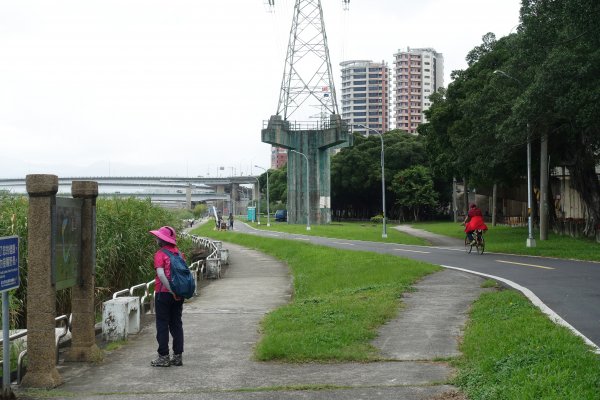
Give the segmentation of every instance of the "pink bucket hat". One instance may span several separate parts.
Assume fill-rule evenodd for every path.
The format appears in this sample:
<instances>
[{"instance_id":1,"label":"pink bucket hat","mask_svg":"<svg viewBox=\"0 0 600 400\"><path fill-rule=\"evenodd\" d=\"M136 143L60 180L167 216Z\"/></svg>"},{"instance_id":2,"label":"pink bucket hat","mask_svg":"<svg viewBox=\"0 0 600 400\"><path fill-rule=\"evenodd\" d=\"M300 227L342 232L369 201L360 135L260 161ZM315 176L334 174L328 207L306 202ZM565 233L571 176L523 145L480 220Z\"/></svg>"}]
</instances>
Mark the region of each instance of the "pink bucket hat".
<instances>
[{"instance_id":1,"label":"pink bucket hat","mask_svg":"<svg viewBox=\"0 0 600 400\"><path fill-rule=\"evenodd\" d=\"M149 233L166 242L171 244L176 245L176 234L175 230L171 227L167 226L164 226L156 230L149 231Z\"/></svg>"}]
</instances>

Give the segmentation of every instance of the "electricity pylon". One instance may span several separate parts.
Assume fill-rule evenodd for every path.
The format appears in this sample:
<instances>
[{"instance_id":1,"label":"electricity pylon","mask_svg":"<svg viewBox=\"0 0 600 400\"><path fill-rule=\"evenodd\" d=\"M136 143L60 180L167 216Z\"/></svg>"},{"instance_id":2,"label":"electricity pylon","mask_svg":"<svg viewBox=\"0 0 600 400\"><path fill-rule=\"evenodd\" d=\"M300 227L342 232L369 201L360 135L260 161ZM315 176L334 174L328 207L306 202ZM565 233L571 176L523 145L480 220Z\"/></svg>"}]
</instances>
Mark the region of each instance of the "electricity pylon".
<instances>
[{"instance_id":1,"label":"electricity pylon","mask_svg":"<svg viewBox=\"0 0 600 400\"><path fill-rule=\"evenodd\" d=\"M296 0L294 10L276 115L271 116L267 126L262 131L262 142L288 149L288 223L307 223L308 229L310 220L317 224L331 222L330 197L330 167L329 148L351 144L351 136L346 125L339 114L322 9L320 0ZM316 123L306 123L290 122L289 118L301 108L319 106L323 111L324 118ZM345 6L349 5L349 0L343 0ZM274 5L274 0L268 4Z\"/></svg>"}]
</instances>

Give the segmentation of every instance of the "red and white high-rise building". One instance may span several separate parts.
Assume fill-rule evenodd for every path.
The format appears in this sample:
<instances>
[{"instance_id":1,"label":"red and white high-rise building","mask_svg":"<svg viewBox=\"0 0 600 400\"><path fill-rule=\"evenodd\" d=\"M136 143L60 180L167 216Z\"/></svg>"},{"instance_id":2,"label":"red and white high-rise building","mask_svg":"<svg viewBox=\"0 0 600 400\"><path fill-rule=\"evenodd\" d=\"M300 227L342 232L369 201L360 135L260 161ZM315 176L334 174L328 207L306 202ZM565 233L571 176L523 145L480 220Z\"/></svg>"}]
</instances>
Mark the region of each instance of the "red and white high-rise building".
<instances>
[{"instance_id":1,"label":"red and white high-rise building","mask_svg":"<svg viewBox=\"0 0 600 400\"><path fill-rule=\"evenodd\" d=\"M271 169L277 169L281 168L287 164L288 156L287 149L282 147L271 146Z\"/></svg>"},{"instance_id":2,"label":"red and white high-rise building","mask_svg":"<svg viewBox=\"0 0 600 400\"><path fill-rule=\"evenodd\" d=\"M423 112L429 108L431 103L428 97L443 86L443 55L430 48L411 49L407 47L406 51L399 50L394 56L394 92L393 96L395 128L416 134L417 128L421 123L426 122Z\"/></svg>"}]
</instances>

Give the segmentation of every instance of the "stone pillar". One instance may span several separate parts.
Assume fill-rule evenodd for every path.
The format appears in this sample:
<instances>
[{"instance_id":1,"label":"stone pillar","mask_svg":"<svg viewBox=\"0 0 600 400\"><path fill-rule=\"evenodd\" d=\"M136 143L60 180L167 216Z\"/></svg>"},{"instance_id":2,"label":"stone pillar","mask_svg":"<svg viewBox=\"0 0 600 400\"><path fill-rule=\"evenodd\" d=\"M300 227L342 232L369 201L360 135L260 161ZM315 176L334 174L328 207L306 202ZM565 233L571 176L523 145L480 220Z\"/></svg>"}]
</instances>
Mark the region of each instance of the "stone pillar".
<instances>
[{"instance_id":1,"label":"stone pillar","mask_svg":"<svg viewBox=\"0 0 600 400\"><path fill-rule=\"evenodd\" d=\"M56 367L55 323L56 311L56 289L51 283L52 247L52 209L55 204L58 187L58 177L54 175L26 175L26 188L29 195L28 226L28 268L27 291L27 328L28 368L27 372L23 379L22 384L29 387L48 388L56 387L62 383L62 379Z\"/></svg>"},{"instance_id":2,"label":"stone pillar","mask_svg":"<svg viewBox=\"0 0 600 400\"><path fill-rule=\"evenodd\" d=\"M82 240L81 253L81 268L79 272L79 282L72 289L72 343L71 348L66 358L67 361L99 361L102 357L102 352L96 345L94 328L95 322L94 296L95 284L95 234L96 224L95 217L96 199L98 195L98 183L94 181L73 181L72 186L72 196L83 200L81 223Z\"/></svg>"},{"instance_id":3,"label":"stone pillar","mask_svg":"<svg viewBox=\"0 0 600 400\"><path fill-rule=\"evenodd\" d=\"M191 183L188 183L188 187L186 189L186 209L188 210L192 210L192 201L191 203L192 196L192 187Z\"/></svg>"}]
</instances>

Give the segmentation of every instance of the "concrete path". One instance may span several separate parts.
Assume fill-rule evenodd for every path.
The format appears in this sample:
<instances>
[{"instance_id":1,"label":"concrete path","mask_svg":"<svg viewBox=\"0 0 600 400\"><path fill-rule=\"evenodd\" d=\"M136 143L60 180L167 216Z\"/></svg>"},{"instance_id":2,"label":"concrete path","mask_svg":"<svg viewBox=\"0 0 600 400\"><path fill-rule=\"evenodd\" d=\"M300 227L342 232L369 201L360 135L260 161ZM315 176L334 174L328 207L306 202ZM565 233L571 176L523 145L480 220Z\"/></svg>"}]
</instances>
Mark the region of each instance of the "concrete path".
<instances>
[{"instance_id":1,"label":"concrete path","mask_svg":"<svg viewBox=\"0 0 600 400\"><path fill-rule=\"evenodd\" d=\"M412 236L418 237L427 240L432 246L451 247L464 247L464 242L463 240L450 237L429 232L419 229L414 228L408 225L397 225L392 228L408 234ZM457 224L457 230L461 227Z\"/></svg>"},{"instance_id":2,"label":"concrete path","mask_svg":"<svg viewBox=\"0 0 600 400\"><path fill-rule=\"evenodd\" d=\"M257 362L252 359L253 347L259 339L259 323L266 313L288 302L292 294L291 278L285 264L256 251L225 243L230 252L230 264L222 278L202 287L200 295L184 305L185 350L183 367L153 368L148 364L156 353L155 329L152 322L120 348L109 353L102 364L61 363L59 370L65 381L64 385L45 394L44 398L115 399L155 399L159 392L161 399L282 399L442 399L456 389L445 384L454 371L445 363L433 360L458 355L457 342L464 324L469 305L481 292L481 279L470 274L446 270L429 276L416 285L416 291L407 295L398 317L381 328L380 336L373 344L382 349L382 356L386 361L368 363L306 364L287 364L275 362ZM18 398L38 398L33 394L17 387Z\"/></svg>"}]
</instances>

